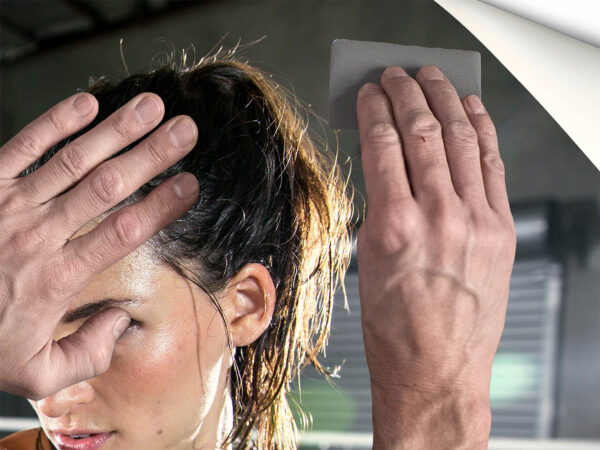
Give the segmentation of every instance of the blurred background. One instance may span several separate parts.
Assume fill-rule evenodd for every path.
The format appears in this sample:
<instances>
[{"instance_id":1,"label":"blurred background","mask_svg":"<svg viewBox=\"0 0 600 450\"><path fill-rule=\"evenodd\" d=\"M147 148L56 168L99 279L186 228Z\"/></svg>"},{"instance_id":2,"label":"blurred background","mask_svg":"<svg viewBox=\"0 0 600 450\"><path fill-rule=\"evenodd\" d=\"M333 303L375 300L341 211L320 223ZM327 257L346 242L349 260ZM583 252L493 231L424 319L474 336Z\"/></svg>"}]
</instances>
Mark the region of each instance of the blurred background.
<instances>
[{"instance_id":1,"label":"blurred background","mask_svg":"<svg viewBox=\"0 0 600 450\"><path fill-rule=\"evenodd\" d=\"M198 59L215 47L260 42L243 49L241 55L273 76L303 101L312 112L327 120L329 57L331 40L341 38L480 51L482 64L482 98L497 127L511 205L516 223L518 243L505 331L494 364L491 393L493 411L491 448L584 448L600 448L600 173L536 101L470 33L432 1L363 1L297 2L125 0L0 1L0 142L4 143L30 121L62 99L87 86L89 75L118 79L127 75L118 44L123 38L122 53L130 74L156 67L165 53L189 51L191 59ZM326 362L331 367L342 366L333 386L308 369L292 397L314 418L303 438L303 448L370 448L370 396L368 376L362 344L355 263L347 274L348 311L340 295L336 304ZM357 131L332 132L325 123L313 120L314 129L326 137L333 149L339 141L340 161L356 187L355 203L358 216L364 210L364 191ZM0 393L0 435L36 426L33 411L25 400ZM539 439L556 439L556 445Z\"/></svg>"}]
</instances>

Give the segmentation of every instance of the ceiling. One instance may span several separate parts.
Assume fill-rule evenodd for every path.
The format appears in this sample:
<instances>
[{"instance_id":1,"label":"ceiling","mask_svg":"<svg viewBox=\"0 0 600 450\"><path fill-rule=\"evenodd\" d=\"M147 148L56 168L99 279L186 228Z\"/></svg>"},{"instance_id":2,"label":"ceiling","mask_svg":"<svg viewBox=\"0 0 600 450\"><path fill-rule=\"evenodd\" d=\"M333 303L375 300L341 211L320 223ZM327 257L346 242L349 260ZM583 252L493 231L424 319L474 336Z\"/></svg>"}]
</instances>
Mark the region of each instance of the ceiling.
<instances>
[{"instance_id":1,"label":"ceiling","mask_svg":"<svg viewBox=\"0 0 600 450\"><path fill-rule=\"evenodd\" d=\"M160 15L201 3L207 3L212 0L181 1L171 0L0 0L0 61L4 64L11 63L41 51L71 42L75 39L79 39L146 21Z\"/></svg>"}]
</instances>

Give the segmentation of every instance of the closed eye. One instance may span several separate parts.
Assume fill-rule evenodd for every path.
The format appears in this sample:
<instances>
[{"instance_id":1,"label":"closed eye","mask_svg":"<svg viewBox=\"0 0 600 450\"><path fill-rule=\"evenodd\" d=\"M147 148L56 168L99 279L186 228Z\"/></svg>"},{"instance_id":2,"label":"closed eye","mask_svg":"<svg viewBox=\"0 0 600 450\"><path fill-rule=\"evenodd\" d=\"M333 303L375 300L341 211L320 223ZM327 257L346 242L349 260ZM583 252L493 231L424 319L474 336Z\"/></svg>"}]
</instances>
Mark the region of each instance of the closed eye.
<instances>
[{"instance_id":1,"label":"closed eye","mask_svg":"<svg viewBox=\"0 0 600 450\"><path fill-rule=\"evenodd\" d=\"M68 312L62 317L61 322L68 324L94 315L109 307L115 306L120 307L128 305L133 305L140 304L140 300L127 298L123 299L104 298L97 301L85 304L73 310Z\"/></svg>"},{"instance_id":2,"label":"closed eye","mask_svg":"<svg viewBox=\"0 0 600 450\"><path fill-rule=\"evenodd\" d=\"M129 329L137 328L141 328L142 323L132 318L131 319L128 328Z\"/></svg>"}]
</instances>

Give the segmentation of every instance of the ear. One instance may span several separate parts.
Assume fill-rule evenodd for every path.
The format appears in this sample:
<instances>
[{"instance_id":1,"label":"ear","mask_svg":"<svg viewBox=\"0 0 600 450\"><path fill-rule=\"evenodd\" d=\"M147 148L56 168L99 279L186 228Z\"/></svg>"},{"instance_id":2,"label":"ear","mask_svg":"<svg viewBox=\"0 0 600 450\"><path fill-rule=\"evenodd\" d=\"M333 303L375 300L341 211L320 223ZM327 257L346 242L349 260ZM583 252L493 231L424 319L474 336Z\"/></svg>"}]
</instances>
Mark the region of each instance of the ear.
<instances>
[{"instance_id":1,"label":"ear","mask_svg":"<svg viewBox=\"0 0 600 450\"><path fill-rule=\"evenodd\" d=\"M230 280L226 290L226 299L227 309L226 314L229 324L234 346L239 347L248 345L255 341L264 331L268 326L272 318L276 297L276 291L269 271L262 265L258 263L253 263L245 266Z\"/></svg>"}]
</instances>

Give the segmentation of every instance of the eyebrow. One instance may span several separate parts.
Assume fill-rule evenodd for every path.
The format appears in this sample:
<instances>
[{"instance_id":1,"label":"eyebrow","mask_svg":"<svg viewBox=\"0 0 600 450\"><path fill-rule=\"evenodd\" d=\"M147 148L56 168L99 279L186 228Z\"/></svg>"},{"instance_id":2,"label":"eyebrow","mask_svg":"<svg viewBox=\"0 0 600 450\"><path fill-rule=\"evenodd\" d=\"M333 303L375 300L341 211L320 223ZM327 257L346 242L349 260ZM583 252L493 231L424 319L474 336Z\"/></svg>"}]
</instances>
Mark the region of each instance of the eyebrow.
<instances>
[{"instance_id":1,"label":"eyebrow","mask_svg":"<svg viewBox=\"0 0 600 450\"><path fill-rule=\"evenodd\" d=\"M94 302L87 303L73 310L68 312L61 318L61 322L67 324L74 322L78 320L92 316L109 307L114 306L123 306L141 303L139 299L126 298L124 299L104 298Z\"/></svg>"}]
</instances>

